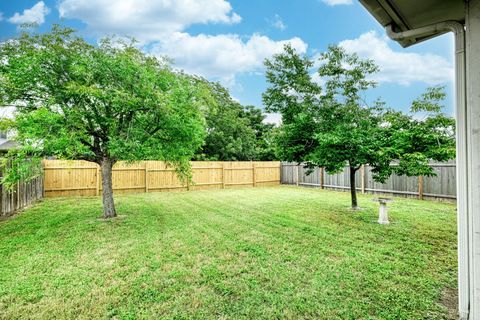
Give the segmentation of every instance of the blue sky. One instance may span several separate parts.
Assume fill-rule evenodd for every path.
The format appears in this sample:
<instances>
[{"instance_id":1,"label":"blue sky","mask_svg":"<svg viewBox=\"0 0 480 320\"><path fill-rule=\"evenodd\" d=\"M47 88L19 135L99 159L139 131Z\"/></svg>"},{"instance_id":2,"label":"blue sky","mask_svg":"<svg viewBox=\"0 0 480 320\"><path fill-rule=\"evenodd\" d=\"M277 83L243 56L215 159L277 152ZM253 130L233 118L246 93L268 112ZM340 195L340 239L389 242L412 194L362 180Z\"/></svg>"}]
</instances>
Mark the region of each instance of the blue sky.
<instances>
[{"instance_id":1,"label":"blue sky","mask_svg":"<svg viewBox=\"0 0 480 320\"><path fill-rule=\"evenodd\" d=\"M143 49L150 54L171 56L177 67L222 83L229 88L233 96L244 104L252 104L262 108L261 95L267 85L264 77L263 60L280 51L284 44L289 42L300 51L313 57L327 48L328 44L339 44L363 57L375 59L382 71L376 76L379 86L368 93L367 100L374 100L381 96L392 108L407 110L410 102L431 85L446 85L448 96L446 103L448 113L453 113L453 36L445 35L410 48L404 49L394 42L387 39L384 31L357 1L351 0L167 0L49 0L40 1L19 0L0 2L0 40L16 36L20 23L37 22L41 31L48 30L53 23L60 23L76 28L88 41L93 42L108 34L135 36Z\"/></svg>"}]
</instances>

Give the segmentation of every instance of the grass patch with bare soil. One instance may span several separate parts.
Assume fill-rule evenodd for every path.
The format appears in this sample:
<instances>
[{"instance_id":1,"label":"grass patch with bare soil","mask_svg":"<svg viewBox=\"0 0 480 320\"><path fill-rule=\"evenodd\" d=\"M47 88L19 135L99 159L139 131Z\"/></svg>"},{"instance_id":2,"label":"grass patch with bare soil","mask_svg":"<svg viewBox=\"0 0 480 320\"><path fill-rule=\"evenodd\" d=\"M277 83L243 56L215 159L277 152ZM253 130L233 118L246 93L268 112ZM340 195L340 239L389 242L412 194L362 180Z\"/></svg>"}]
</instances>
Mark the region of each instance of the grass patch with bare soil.
<instances>
[{"instance_id":1,"label":"grass patch with bare soil","mask_svg":"<svg viewBox=\"0 0 480 320\"><path fill-rule=\"evenodd\" d=\"M449 317L444 293L456 288L456 221L454 204L397 198L389 205L391 225L376 225L378 205L370 200L373 196L358 196L363 210L351 212L349 194L345 193L292 187L265 188L123 195L116 197L119 219L99 221L102 210L100 198L64 198L48 199L18 215L0 223L0 319L39 318L60 319L99 318L132 319L162 318L172 319L443 319Z\"/></svg>"}]
</instances>

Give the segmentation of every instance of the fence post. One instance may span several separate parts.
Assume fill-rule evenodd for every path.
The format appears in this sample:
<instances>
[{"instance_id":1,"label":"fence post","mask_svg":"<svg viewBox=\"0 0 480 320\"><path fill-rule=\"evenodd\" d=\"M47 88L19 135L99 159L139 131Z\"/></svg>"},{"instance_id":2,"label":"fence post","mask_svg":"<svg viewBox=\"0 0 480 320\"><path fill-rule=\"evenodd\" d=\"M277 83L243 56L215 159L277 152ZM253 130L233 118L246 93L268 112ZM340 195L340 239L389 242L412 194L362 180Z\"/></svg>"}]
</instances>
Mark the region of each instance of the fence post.
<instances>
[{"instance_id":1,"label":"fence post","mask_svg":"<svg viewBox=\"0 0 480 320\"><path fill-rule=\"evenodd\" d=\"M44 183L45 177L45 172L43 169L43 174L40 180L41 186L41 197L44 198L45 196L45 187Z\"/></svg>"},{"instance_id":2,"label":"fence post","mask_svg":"<svg viewBox=\"0 0 480 320\"><path fill-rule=\"evenodd\" d=\"M321 167L319 169L320 180L319 178L320 188L323 189L324 189L324 169L325 168Z\"/></svg>"},{"instance_id":3,"label":"fence post","mask_svg":"<svg viewBox=\"0 0 480 320\"><path fill-rule=\"evenodd\" d=\"M423 200L423 176L419 176L418 179L418 196L420 200Z\"/></svg>"},{"instance_id":4,"label":"fence post","mask_svg":"<svg viewBox=\"0 0 480 320\"><path fill-rule=\"evenodd\" d=\"M148 193L149 192L148 187L148 172L149 174L148 167L148 161L146 161L144 162L145 174L145 193Z\"/></svg>"},{"instance_id":5,"label":"fence post","mask_svg":"<svg viewBox=\"0 0 480 320\"><path fill-rule=\"evenodd\" d=\"M19 196L20 182L18 181L15 185L15 190L12 190L14 199L14 209L15 211L18 210L19 206Z\"/></svg>"},{"instance_id":6,"label":"fence post","mask_svg":"<svg viewBox=\"0 0 480 320\"><path fill-rule=\"evenodd\" d=\"M96 164L97 168L96 169L96 196L99 196L100 186L100 168L98 164Z\"/></svg>"},{"instance_id":7,"label":"fence post","mask_svg":"<svg viewBox=\"0 0 480 320\"><path fill-rule=\"evenodd\" d=\"M256 187L256 167L254 162L252 162L252 166L253 178L253 187Z\"/></svg>"},{"instance_id":8,"label":"fence post","mask_svg":"<svg viewBox=\"0 0 480 320\"><path fill-rule=\"evenodd\" d=\"M365 165L362 165L361 168L361 193L364 194L365 194Z\"/></svg>"},{"instance_id":9,"label":"fence post","mask_svg":"<svg viewBox=\"0 0 480 320\"><path fill-rule=\"evenodd\" d=\"M187 177L186 184L187 191L190 191L190 181L189 177ZM193 172L195 169L194 170L193 166L191 166L191 176L193 181ZM190 164L192 163L190 162L189 162Z\"/></svg>"},{"instance_id":10,"label":"fence post","mask_svg":"<svg viewBox=\"0 0 480 320\"><path fill-rule=\"evenodd\" d=\"M299 178L300 164L297 163L296 168L296 186L299 186Z\"/></svg>"},{"instance_id":11,"label":"fence post","mask_svg":"<svg viewBox=\"0 0 480 320\"><path fill-rule=\"evenodd\" d=\"M222 189L225 189L225 164L226 163L222 162Z\"/></svg>"}]
</instances>

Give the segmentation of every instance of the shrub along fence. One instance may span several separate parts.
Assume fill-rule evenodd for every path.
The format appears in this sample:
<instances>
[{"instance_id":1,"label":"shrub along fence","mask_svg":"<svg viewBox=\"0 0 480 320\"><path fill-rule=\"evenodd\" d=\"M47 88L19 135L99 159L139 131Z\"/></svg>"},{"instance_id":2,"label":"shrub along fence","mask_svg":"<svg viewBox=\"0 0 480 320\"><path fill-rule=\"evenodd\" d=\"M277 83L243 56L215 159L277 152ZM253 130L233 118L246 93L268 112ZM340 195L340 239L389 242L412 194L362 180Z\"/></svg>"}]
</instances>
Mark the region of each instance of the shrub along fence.
<instances>
[{"instance_id":1,"label":"shrub along fence","mask_svg":"<svg viewBox=\"0 0 480 320\"><path fill-rule=\"evenodd\" d=\"M372 177L371 167L367 166L362 167L356 174L356 188L362 193L370 193L389 194L423 198L452 199L456 199L456 169L455 162L448 162L446 163L434 163L430 164L437 175L433 177L410 177L393 175L384 184L375 182ZM316 168L310 175L306 175L306 169L296 163L282 162L281 169L281 178L282 184L292 184L297 185L342 190L350 190L349 173L348 167L343 172L332 175L327 174L322 168Z\"/></svg>"},{"instance_id":2,"label":"shrub along fence","mask_svg":"<svg viewBox=\"0 0 480 320\"><path fill-rule=\"evenodd\" d=\"M114 193L130 193L181 190L215 189L239 187L255 187L280 184L280 162L231 162L197 161L191 162L192 167L193 183L182 183L178 178L174 169L161 161L141 161L133 163L118 162L113 169L113 185ZM97 164L85 161L44 160L43 164L44 170L45 197L72 196L93 196L101 194L101 170Z\"/></svg>"},{"instance_id":3,"label":"shrub along fence","mask_svg":"<svg viewBox=\"0 0 480 320\"><path fill-rule=\"evenodd\" d=\"M28 181L20 181L15 185L13 189L8 189L2 184L0 184L0 199L1 203L0 216L6 216L11 214L32 204L43 197L43 190L44 184L42 175ZM4 168L0 168L0 180L3 176Z\"/></svg>"}]
</instances>

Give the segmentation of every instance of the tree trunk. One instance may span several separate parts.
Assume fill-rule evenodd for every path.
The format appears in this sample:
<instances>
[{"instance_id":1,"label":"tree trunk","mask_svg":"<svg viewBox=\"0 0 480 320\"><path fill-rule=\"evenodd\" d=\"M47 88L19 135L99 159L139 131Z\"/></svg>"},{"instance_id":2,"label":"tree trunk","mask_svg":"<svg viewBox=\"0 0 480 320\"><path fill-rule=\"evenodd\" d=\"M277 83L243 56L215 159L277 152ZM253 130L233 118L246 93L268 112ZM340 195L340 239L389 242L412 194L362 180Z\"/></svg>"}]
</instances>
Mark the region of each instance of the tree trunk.
<instances>
[{"instance_id":1,"label":"tree trunk","mask_svg":"<svg viewBox=\"0 0 480 320\"><path fill-rule=\"evenodd\" d=\"M105 219L110 218L116 217L116 213L113 195L112 178L112 173L113 161L107 158L103 158L101 162L102 178L102 189L103 207L104 217Z\"/></svg>"},{"instance_id":2,"label":"tree trunk","mask_svg":"<svg viewBox=\"0 0 480 320\"><path fill-rule=\"evenodd\" d=\"M350 167L350 183L351 201L352 209L356 210L357 209L358 209L357 195L356 190L355 176L357 169L351 166Z\"/></svg>"}]
</instances>

